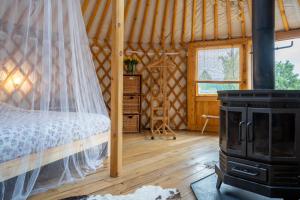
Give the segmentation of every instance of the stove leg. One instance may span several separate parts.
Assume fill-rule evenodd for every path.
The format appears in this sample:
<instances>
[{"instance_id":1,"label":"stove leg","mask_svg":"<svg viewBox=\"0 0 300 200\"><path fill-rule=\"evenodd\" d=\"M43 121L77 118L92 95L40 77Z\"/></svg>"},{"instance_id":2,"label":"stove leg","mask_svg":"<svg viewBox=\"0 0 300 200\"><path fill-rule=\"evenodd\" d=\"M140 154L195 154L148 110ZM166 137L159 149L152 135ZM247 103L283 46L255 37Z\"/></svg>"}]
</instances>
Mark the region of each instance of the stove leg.
<instances>
[{"instance_id":1,"label":"stove leg","mask_svg":"<svg viewBox=\"0 0 300 200\"><path fill-rule=\"evenodd\" d=\"M217 190L219 190L222 184L222 180L220 176L218 176L216 186Z\"/></svg>"}]
</instances>

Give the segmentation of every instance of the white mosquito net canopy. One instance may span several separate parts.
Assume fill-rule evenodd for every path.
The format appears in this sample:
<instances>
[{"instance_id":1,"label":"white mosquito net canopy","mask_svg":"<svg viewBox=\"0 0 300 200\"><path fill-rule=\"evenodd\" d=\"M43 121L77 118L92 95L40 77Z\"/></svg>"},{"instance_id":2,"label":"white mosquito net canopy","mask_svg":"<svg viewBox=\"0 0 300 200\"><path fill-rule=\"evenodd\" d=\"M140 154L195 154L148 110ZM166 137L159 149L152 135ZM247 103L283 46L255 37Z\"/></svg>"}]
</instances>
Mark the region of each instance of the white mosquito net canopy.
<instances>
[{"instance_id":1,"label":"white mosquito net canopy","mask_svg":"<svg viewBox=\"0 0 300 200\"><path fill-rule=\"evenodd\" d=\"M26 199L30 195L56 187L64 183L80 179L90 172L101 166L103 159L107 157L108 133L110 129L110 123L97 78L89 46L86 30L81 11L80 0L0 0L0 152L0 199Z\"/></svg>"}]
</instances>

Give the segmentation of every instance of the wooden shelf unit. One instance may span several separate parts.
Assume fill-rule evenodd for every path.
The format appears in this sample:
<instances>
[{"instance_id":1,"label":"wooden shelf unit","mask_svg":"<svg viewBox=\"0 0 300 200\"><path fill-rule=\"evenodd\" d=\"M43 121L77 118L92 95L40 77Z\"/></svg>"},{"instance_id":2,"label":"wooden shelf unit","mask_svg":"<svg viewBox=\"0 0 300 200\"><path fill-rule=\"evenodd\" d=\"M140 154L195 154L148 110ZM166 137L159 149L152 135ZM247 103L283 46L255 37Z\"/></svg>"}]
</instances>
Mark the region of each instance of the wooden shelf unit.
<instances>
[{"instance_id":1,"label":"wooden shelf unit","mask_svg":"<svg viewBox=\"0 0 300 200\"><path fill-rule=\"evenodd\" d=\"M123 93L123 133L139 133L141 128L141 93L142 85L141 87L142 76L139 74L134 74L132 75L128 74L124 74L123 81L123 88L124 86Z\"/></svg>"}]
</instances>

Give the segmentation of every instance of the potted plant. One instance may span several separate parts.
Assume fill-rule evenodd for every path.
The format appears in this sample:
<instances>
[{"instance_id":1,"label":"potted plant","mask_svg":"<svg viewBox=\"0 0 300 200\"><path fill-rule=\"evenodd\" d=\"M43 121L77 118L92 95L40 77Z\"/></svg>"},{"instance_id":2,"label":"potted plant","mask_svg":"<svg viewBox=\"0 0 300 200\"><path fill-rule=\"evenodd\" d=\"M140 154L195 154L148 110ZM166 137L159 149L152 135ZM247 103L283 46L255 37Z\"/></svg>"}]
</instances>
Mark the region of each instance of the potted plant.
<instances>
[{"instance_id":1,"label":"potted plant","mask_svg":"<svg viewBox=\"0 0 300 200\"><path fill-rule=\"evenodd\" d=\"M124 60L124 64L126 67L126 72L129 74L134 74L136 70L136 65L138 64L138 60L134 58L127 58Z\"/></svg>"}]
</instances>

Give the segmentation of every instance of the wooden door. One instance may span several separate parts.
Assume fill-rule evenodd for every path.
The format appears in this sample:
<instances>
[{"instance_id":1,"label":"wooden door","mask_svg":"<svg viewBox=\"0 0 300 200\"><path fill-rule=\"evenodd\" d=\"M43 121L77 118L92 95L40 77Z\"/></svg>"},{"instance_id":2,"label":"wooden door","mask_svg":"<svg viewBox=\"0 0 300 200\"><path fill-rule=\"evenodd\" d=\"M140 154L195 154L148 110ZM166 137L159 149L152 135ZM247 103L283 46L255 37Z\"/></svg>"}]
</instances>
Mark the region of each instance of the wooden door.
<instances>
[{"instance_id":1,"label":"wooden door","mask_svg":"<svg viewBox=\"0 0 300 200\"><path fill-rule=\"evenodd\" d=\"M220 41L214 41L200 42L190 43L188 49L188 59L187 82L187 99L188 129L191 130L199 131L204 127L205 120L201 115L210 115L219 116L220 112L220 103L218 100L216 93L212 94L199 94L198 86L201 84L198 80L198 51L202 49L216 49L235 48L239 48L239 75L239 80L231 81L218 81L217 85L218 84L236 84L239 89L247 89L249 86L248 80L247 82L249 72L248 67L248 59L249 55L248 41L245 39L232 39L234 40ZM219 119L210 119L205 131L208 132L219 132ZM214 81L206 81L209 83L214 83Z\"/></svg>"}]
</instances>

